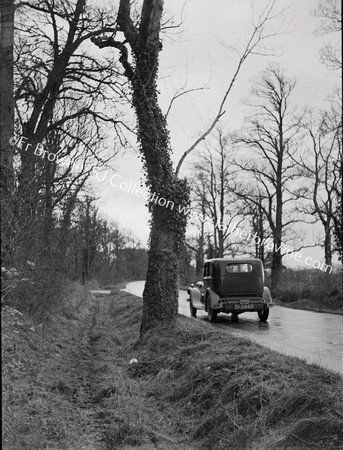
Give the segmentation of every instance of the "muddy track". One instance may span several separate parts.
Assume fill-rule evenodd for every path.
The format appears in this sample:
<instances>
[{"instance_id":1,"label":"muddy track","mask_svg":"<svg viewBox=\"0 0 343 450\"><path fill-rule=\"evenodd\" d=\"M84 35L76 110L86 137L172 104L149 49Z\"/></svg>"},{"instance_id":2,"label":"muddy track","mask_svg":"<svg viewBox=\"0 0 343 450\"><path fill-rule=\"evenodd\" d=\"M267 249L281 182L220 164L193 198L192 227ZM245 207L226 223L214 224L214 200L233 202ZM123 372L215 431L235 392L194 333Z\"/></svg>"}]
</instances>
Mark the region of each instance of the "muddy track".
<instances>
[{"instance_id":1,"label":"muddy track","mask_svg":"<svg viewBox=\"0 0 343 450\"><path fill-rule=\"evenodd\" d=\"M184 436L179 435L160 426L173 412L167 410L145 392L150 388L140 382L132 380L127 373L127 361L126 352L122 347L121 339L118 335L116 323L118 319L111 309L111 298L107 296L94 296L89 312L75 331L76 335L75 346L65 357L65 363L73 374L74 381L73 400L75 406L80 412L80 445L68 448L75 450L81 449L88 450L140 449L145 450L157 449L166 450L193 450L193 446L185 442ZM128 426L127 421L133 423Z\"/></svg>"},{"instance_id":2,"label":"muddy track","mask_svg":"<svg viewBox=\"0 0 343 450\"><path fill-rule=\"evenodd\" d=\"M100 300L96 298L88 313L82 322L78 323L73 332L73 339L74 345L70 347L66 347L62 355L63 363L70 374L73 381L71 385L71 391L66 388L66 393L75 406L75 410L79 413L78 427L75 432L80 434L80 444L77 448L88 450L92 449L96 450L105 448L101 441L106 427L106 422L101 416L101 409L96 401L96 394L99 390L99 385L97 377L97 368L100 362L97 351L96 340L96 330L98 322L102 318ZM63 391L63 384L60 389Z\"/></svg>"}]
</instances>

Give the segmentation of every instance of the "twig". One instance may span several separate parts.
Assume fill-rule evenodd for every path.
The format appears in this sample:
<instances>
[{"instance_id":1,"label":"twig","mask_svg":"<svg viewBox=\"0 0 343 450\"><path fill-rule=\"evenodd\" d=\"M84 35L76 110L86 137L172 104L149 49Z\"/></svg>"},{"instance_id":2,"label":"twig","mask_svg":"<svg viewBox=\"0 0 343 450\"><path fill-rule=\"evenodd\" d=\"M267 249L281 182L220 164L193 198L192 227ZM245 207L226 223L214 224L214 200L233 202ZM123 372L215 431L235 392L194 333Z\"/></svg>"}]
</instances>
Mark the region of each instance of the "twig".
<instances>
[{"instance_id":1,"label":"twig","mask_svg":"<svg viewBox=\"0 0 343 450\"><path fill-rule=\"evenodd\" d=\"M18 440L18 439L17 435L16 435L8 424L2 419L3 424L8 428L11 433L12 433L16 440Z\"/></svg>"},{"instance_id":2,"label":"twig","mask_svg":"<svg viewBox=\"0 0 343 450\"><path fill-rule=\"evenodd\" d=\"M157 432L148 427L144 427L147 432L156 436L167 441L168 442L175 444L176 442L176 440L171 438L167 436Z\"/></svg>"}]
</instances>

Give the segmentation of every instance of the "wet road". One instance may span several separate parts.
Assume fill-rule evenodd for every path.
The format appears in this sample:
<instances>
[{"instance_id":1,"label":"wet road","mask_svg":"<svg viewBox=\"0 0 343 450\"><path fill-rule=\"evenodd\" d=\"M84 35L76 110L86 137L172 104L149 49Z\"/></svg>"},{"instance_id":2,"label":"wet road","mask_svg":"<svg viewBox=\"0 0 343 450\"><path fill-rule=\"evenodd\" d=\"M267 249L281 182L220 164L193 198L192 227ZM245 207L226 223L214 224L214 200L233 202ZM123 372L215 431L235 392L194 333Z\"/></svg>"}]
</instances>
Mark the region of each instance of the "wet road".
<instances>
[{"instance_id":1,"label":"wet road","mask_svg":"<svg viewBox=\"0 0 343 450\"><path fill-rule=\"evenodd\" d=\"M287 308L279 306L273 306L270 312L268 323L262 323L258 320L257 313L249 312L239 315L239 323L232 322L230 315L219 314L217 321L213 326L226 330L236 336L250 339L279 352L304 359L309 363L314 363L331 370L343 374L343 319L342 315L325 314ZM189 303L185 301L188 296L185 291L180 291L179 300L179 313L190 318ZM144 287L144 281L129 282L125 290L141 297ZM203 311L198 311L197 320L207 321L207 314Z\"/></svg>"}]
</instances>

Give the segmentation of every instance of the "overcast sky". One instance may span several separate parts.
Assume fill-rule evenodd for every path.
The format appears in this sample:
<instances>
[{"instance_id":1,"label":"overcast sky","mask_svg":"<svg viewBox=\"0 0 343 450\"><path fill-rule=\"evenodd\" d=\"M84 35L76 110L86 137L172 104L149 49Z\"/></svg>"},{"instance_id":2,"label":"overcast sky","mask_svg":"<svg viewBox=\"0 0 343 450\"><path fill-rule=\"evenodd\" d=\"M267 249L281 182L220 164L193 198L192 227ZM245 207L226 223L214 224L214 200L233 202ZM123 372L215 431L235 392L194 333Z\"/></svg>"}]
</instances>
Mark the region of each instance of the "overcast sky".
<instances>
[{"instance_id":1,"label":"overcast sky","mask_svg":"<svg viewBox=\"0 0 343 450\"><path fill-rule=\"evenodd\" d=\"M251 2L247 0L190 0L186 3L182 0L165 0L166 14L173 14L177 23L180 19L183 4L182 33L170 38L164 38L160 69L161 108L166 111L174 92L185 85L189 89L206 86L206 90L195 92L182 97L175 102L168 118L175 163L189 146L214 117L237 64L237 56L222 44L237 46L238 41L245 43L251 29ZM275 49L276 56L249 56L230 95L222 123L229 131L237 129L241 126L246 110L242 100L248 96L252 80L271 62L277 62L287 69L287 75L296 78L297 84L293 100L301 107L306 105L314 107L323 106L325 99L340 82L339 77L327 71L319 60L319 51L327 38L317 36L313 33L319 21L313 14L319 0L278 0L276 10L286 9L283 19L272 23L269 29L272 32L287 28L286 32L268 41L269 47ZM149 216L143 198L116 187L123 181L138 187L142 178L141 163L138 155L131 152L114 163L117 176L110 181L111 177L115 172L109 171L101 176L93 185L101 197L98 203L102 214L108 219L116 221L120 226L132 230L145 247L149 233L148 222ZM302 252L318 259L323 259L323 252L319 249ZM183 166L182 174L186 175L190 169L190 158ZM257 10L267 3L262 0L254 1ZM99 181L105 176L104 182ZM196 151L201 152L201 147Z\"/></svg>"}]
</instances>

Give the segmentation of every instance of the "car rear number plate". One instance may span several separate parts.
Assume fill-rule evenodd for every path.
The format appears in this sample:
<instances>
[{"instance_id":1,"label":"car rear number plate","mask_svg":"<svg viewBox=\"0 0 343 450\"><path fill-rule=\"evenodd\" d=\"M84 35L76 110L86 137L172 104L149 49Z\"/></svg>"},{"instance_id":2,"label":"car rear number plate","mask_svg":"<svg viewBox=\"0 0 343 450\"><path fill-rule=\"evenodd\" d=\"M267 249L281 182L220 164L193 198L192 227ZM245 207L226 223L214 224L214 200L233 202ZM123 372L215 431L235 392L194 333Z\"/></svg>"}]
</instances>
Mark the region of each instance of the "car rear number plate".
<instances>
[{"instance_id":1,"label":"car rear number plate","mask_svg":"<svg viewBox=\"0 0 343 450\"><path fill-rule=\"evenodd\" d=\"M234 309L239 310L248 310L253 309L256 307L252 304L235 304L234 307Z\"/></svg>"}]
</instances>

